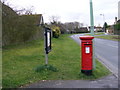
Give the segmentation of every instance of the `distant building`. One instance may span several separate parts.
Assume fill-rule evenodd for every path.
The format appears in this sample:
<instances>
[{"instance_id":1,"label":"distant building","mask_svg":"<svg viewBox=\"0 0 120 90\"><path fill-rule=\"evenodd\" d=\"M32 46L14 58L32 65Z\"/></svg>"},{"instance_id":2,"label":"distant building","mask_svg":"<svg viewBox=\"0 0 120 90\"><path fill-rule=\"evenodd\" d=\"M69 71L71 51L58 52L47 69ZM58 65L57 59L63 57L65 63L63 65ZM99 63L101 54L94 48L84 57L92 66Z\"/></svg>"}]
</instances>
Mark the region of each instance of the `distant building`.
<instances>
[{"instance_id":1,"label":"distant building","mask_svg":"<svg viewBox=\"0 0 120 90\"><path fill-rule=\"evenodd\" d=\"M106 33L109 34L113 34L114 32L114 25L110 25L108 29L107 27Z\"/></svg>"},{"instance_id":2,"label":"distant building","mask_svg":"<svg viewBox=\"0 0 120 90\"><path fill-rule=\"evenodd\" d=\"M102 27L100 26L94 26L94 31L98 32L101 31L102 31ZM88 31L90 31L90 25L88 28Z\"/></svg>"},{"instance_id":3,"label":"distant building","mask_svg":"<svg viewBox=\"0 0 120 90\"><path fill-rule=\"evenodd\" d=\"M118 20L120 20L120 0L118 3Z\"/></svg>"},{"instance_id":4,"label":"distant building","mask_svg":"<svg viewBox=\"0 0 120 90\"><path fill-rule=\"evenodd\" d=\"M91 31L91 26L88 26L88 31ZM96 31L95 26L94 27L94 31Z\"/></svg>"},{"instance_id":5,"label":"distant building","mask_svg":"<svg viewBox=\"0 0 120 90\"><path fill-rule=\"evenodd\" d=\"M77 34L78 33L88 33L88 28L86 27L81 27L75 30Z\"/></svg>"}]
</instances>

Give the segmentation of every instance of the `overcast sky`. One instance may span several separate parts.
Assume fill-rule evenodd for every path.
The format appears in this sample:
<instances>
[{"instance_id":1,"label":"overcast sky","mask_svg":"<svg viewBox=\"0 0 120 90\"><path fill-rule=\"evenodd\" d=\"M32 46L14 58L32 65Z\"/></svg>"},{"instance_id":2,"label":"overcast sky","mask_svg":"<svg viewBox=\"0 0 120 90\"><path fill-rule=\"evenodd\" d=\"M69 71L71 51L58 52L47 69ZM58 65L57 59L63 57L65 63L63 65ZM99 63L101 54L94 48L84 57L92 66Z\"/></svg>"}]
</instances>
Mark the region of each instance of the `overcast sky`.
<instances>
[{"instance_id":1,"label":"overcast sky","mask_svg":"<svg viewBox=\"0 0 120 90\"><path fill-rule=\"evenodd\" d=\"M32 6L34 7L33 9L34 11L32 12L39 14L43 14L45 23L46 22L49 22L50 16L58 16L60 17L59 20L60 21L64 23L65 22L72 22L77 21L86 25L90 25L90 13L89 0L7 0L11 7L19 9L24 8L28 9ZM108 24L113 24L115 20L115 17L118 17L118 1L120 1L120 0L93 0L94 17L94 23L97 27L100 23L101 27L104 21L103 16L99 15L101 14L104 14L105 20Z\"/></svg>"}]
</instances>

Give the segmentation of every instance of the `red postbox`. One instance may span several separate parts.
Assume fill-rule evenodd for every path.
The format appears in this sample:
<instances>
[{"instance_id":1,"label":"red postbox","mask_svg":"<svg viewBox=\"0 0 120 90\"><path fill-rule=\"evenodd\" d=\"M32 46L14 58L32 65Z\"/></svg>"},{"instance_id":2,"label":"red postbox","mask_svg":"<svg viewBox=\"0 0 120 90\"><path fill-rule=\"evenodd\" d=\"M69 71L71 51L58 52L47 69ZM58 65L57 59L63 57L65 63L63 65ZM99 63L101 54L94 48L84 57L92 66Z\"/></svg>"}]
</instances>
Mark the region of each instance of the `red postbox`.
<instances>
[{"instance_id":1,"label":"red postbox","mask_svg":"<svg viewBox=\"0 0 120 90\"><path fill-rule=\"evenodd\" d=\"M82 36L80 37L81 41L81 49L82 53L81 51L82 58L81 63L81 72L87 74L91 74L92 72L92 66L93 68L92 63L92 58L93 54L92 45L92 39L95 37L91 36Z\"/></svg>"}]
</instances>

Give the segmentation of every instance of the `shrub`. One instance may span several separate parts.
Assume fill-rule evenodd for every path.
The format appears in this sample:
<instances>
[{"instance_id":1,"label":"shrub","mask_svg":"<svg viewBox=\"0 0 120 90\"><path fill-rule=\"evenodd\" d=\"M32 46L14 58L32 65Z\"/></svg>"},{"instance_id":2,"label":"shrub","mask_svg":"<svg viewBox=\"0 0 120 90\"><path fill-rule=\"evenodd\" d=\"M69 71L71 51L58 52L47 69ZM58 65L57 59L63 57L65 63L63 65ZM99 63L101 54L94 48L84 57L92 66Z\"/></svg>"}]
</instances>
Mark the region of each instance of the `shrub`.
<instances>
[{"instance_id":1,"label":"shrub","mask_svg":"<svg viewBox=\"0 0 120 90\"><path fill-rule=\"evenodd\" d=\"M120 35L120 23L116 23L118 24L114 25L114 34L119 35Z\"/></svg>"},{"instance_id":2,"label":"shrub","mask_svg":"<svg viewBox=\"0 0 120 90\"><path fill-rule=\"evenodd\" d=\"M3 46L12 44L16 44L25 42L33 40L38 39L38 38L43 39L43 30L39 27L36 25L40 22L39 21L41 14L29 15L18 15L13 9L6 5L2 4L2 37L3 35L2 40L2 44Z\"/></svg>"},{"instance_id":3,"label":"shrub","mask_svg":"<svg viewBox=\"0 0 120 90\"><path fill-rule=\"evenodd\" d=\"M115 29L118 30L120 30L120 23L119 23L115 25Z\"/></svg>"},{"instance_id":4,"label":"shrub","mask_svg":"<svg viewBox=\"0 0 120 90\"><path fill-rule=\"evenodd\" d=\"M59 37L61 33L60 28L56 26L52 26L51 28L53 32L53 37L55 38L59 38Z\"/></svg>"}]
</instances>

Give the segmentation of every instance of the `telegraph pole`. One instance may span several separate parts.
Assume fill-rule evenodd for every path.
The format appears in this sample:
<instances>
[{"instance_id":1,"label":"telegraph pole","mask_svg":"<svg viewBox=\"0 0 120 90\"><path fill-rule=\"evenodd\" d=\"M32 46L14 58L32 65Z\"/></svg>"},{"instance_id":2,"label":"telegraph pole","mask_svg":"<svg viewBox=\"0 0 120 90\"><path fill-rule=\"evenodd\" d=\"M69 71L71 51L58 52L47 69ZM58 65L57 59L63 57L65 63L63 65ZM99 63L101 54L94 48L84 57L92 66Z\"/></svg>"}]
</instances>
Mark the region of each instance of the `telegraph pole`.
<instances>
[{"instance_id":1,"label":"telegraph pole","mask_svg":"<svg viewBox=\"0 0 120 90\"><path fill-rule=\"evenodd\" d=\"M90 26L91 24L90 28L91 32L91 36L94 36L94 22L93 9L93 5L92 0L90 0ZM93 40L93 68L94 70L96 66L95 65L95 54L94 49L95 51L94 42L94 38Z\"/></svg>"}]
</instances>

